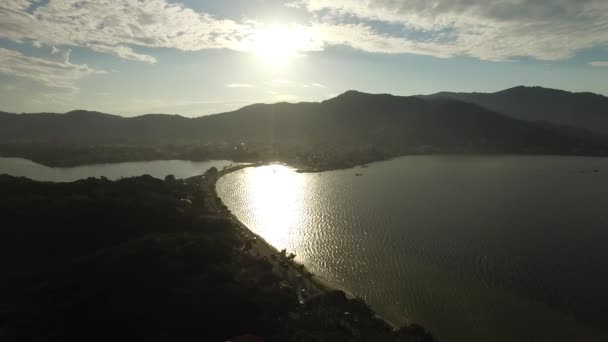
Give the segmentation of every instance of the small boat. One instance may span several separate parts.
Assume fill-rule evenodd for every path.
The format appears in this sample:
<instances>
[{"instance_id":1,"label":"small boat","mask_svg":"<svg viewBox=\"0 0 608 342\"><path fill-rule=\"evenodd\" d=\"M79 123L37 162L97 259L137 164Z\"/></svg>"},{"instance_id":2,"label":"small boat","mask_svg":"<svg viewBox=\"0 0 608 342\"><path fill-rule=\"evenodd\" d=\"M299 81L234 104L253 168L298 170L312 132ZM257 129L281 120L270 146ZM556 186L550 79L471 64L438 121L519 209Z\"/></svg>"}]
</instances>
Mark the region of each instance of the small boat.
<instances>
[{"instance_id":1,"label":"small boat","mask_svg":"<svg viewBox=\"0 0 608 342\"><path fill-rule=\"evenodd\" d=\"M360 173L356 173L355 176L361 176L364 174Z\"/></svg>"}]
</instances>

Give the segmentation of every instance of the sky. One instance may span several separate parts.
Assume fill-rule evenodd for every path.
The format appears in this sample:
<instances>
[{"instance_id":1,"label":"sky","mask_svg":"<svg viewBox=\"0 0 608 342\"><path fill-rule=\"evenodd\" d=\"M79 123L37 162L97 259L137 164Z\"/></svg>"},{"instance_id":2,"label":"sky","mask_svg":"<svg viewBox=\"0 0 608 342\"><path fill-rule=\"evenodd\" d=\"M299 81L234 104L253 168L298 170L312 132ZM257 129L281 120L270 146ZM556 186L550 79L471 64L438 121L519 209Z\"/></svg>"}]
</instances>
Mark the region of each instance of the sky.
<instances>
[{"instance_id":1,"label":"sky","mask_svg":"<svg viewBox=\"0 0 608 342\"><path fill-rule=\"evenodd\" d=\"M537 86L608 95L608 0L222 0L194 0L178 2L165 0L0 0L0 112L66 112L77 108L129 116L151 113L163 113L196 116L230 111L251 103L322 101L351 89L367 92L401 95L429 94L441 91L492 92L520 85Z\"/></svg>"}]
</instances>

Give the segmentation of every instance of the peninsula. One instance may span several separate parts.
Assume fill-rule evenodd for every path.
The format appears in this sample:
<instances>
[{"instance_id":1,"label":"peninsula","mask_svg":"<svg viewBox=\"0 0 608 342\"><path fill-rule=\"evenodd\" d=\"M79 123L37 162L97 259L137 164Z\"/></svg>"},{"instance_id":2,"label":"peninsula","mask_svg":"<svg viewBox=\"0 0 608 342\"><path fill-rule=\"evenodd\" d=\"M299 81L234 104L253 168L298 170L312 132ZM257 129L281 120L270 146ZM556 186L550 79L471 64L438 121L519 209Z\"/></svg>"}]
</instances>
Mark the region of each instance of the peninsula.
<instances>
[{"instance_id":1,"label":"peninsula","mask_svg":"<svg viewBox=\"0 0 608 342\"><path fill-rule=\"evenodd\" d=\"M5 271L5 281L0 286L0 338L4 341L52 339L64 341L105 341L115 338L154 341L179 340L238 341L246 338L267 341L433 341L433 337L416 323L395 329L377 316L362 300L349 298L341 291L333 290L317 281L304 267L293 262L294 256L285 251L277 251L250 232L230 214L215 193L215 180L246 165L220 171L212 168L203 175L183 180L169 176L162 180L144 176L113 181L91 178L69 183L40 182L4 175L0 176L0 213L7 224L3 225L0 243L0 265Z\"/></svg>"}]
</instances>

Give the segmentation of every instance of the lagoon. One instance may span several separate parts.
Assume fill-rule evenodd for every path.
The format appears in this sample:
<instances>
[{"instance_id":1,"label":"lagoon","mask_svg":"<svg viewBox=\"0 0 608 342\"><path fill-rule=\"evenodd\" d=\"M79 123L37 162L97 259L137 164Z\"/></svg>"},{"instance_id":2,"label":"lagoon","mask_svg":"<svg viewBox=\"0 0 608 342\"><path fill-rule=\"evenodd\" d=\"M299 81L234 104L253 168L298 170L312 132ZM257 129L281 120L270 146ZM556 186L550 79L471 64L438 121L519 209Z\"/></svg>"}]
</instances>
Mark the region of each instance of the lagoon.
<instances>
[{"instance_id":1,"label":"lagoon","mask_svg":"<svg viewBox=\"0 0 608 342\"><path fill-rule=\"evenodd\" d=\"M165 160L99 164L71 167L59 168L49 167L21 158L4 158L0 157L0 174L8 174L14 176L20 176L40 181L68 182L90 177L105 177L109 179L114 180L121 178L137 176L147 174L161 179L170 174L178 178L185 178L202 174L208 169L213 166L220 168L231 164L231 161L211 161L197 162L178 160Z\"/></svg>"},{"instance_id":2,"label":"lagoon","mask_svg":"<svg viewBox=\"0 0 608 342\"><path fill-rule=\"evenodd\" d=\"M408 319L426 327L441 341L605 341L608 303L608 184L608 158L516 156L410 156L373 164L369 167L316 173L298 173L286 166L273 165L244 169L225 176L218 181L217 188L221 199L239 219L274 246L297 254L297 261L304 263L318 278L364 299L384 318L399 325Z\"/></svg>"},{"instance_id":3,"label":"lagoon","mask_svg":"<svg viewBox=\"0 0 608 342\"><path fill-rule=\"evenodd\" d=\"M396 324L410 320L426 327L441 341L607 341L608 271L608 158L517 156L411 156L372 164L368 167L317 173L298 173L286 166L272 165L248 168L227 175L218 180L217 189L223 201L247 226L276 247L297 254L297 261L303 263L320 279L366 300L384 318ZM0 172L45 181L73 181L81 178L102 176L112 179L149 174L160 179L171 173L180 178L199 175L211 166L219 168L229 165L229 161L190 162L186 161L155 161L94 165L66 168L50 168L21 158L0 158Z\"/></svg>"}]
</instances>

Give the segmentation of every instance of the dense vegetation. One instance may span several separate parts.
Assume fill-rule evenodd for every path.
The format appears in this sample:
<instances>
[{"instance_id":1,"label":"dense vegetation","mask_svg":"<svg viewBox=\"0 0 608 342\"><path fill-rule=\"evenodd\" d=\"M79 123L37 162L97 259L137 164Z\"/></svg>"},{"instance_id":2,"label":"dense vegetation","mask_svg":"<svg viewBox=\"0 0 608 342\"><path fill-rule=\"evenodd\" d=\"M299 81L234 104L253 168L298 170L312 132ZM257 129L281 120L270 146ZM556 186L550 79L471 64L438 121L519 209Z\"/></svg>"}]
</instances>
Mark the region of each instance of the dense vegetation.
<instances>
[{"instance_id":1,"label":"dense vegetation","mask_svg":"<svg viewBox=\"0 0 608 342\"><path fill-rule=\"evenodd\" d=\"M342 292L334 291L313 297L301 304L295 290L284 282L268 260L256 257L242 249L244 241L234 221L209 209L209 196L201 185L202 179L178 180L171 177L161 181L148 176L111 181L104 179L88 179L70 183L46 183L0 175L0 214L3 220L0 230L0 266L4 273L0 286L0 341L225 341L246 334L260 336L268 341L432 341L432 337L418 326L412 325L394 331L361 301L347 299Z\"/></svg>"},{"instance_id":2,"label":"dense vegetation","mask_svg":"<svg viewBox=\"0 0 608 342\"><path fill-rule=\"evenodd\" d=\"M520 86L493 93L465 93L443 92L428 96L425 98L444 98L473 103L493 111L521 120L546 122L559 125L565 125L602 134L608 134L608 97L592 93L575 93L554 89L550 89L539 87L526 87Z\"/></svg>"},{"instance_id":3,"label":"dense vegetation","mask_svg":"<svg viewBox=\"0 0 608 342\"><path fill-rule=\"evenodd\" d=\"M608 139L601 139L581 131L575 132L548 119L542 123L519 120L483 107L466 101L470 98L448 99L448 94L428 97L402 97L385 94L374 95L350 91L334 98L318 103L299 103L255 104L232 112L195 118L166 115L148 115L130 118L94 112L76 111L63 114L40 113L23 115L0 113L0 155L23 157L49 165L68 165L135 160L170 159L204 160L209 159L231 159L237 161L277 160L315 170L347 167L408 154L435 153L608 155ZM517 104L517 97L529 98L519 94L507 100ZM536 108L547 103L546 99L540 97ZM578 113L570 107L570 117ZM608 110L608 104L600 110Z\"/></svg>"}]
</instances>

